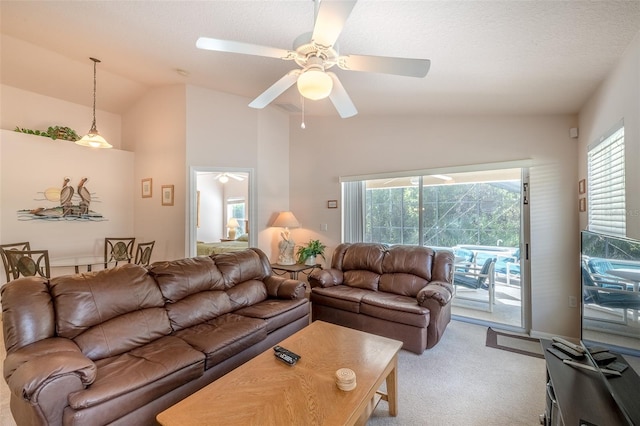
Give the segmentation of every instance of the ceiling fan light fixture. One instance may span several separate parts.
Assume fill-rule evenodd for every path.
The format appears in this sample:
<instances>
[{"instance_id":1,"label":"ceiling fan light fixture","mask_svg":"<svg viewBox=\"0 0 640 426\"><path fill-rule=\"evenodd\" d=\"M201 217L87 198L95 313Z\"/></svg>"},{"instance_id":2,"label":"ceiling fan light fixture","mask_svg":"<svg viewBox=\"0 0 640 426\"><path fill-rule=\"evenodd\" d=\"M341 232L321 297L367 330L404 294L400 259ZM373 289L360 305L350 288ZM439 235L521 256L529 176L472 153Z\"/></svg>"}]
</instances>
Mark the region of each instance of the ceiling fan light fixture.
<instances>
[{"instance_id":1,"label":"ceiling fan light fixture","mask_svg":"<svg viewBox=\"0 0 640 426\"><path fill-rule=\"evenodd\" d=\"M228 182L229 180L228 176L225 174L221 175L218 180L220 181L219 182L223 183L223 184Z\"/></svg>"},{"instance_id":2,"label":"ceiling fan light fixture","mask_svg":"<svg viewBox=\"0 0 640 426\"><path fill-rule=\"evenodd\" d=\"M308 69L298 77L297 82L298 91L299 91L301 95L310 100L318 100L323 99L329 96L333 87L333 81L330 76L325 73L320 67L314 67Z\"/></svg>"}]
</instances>

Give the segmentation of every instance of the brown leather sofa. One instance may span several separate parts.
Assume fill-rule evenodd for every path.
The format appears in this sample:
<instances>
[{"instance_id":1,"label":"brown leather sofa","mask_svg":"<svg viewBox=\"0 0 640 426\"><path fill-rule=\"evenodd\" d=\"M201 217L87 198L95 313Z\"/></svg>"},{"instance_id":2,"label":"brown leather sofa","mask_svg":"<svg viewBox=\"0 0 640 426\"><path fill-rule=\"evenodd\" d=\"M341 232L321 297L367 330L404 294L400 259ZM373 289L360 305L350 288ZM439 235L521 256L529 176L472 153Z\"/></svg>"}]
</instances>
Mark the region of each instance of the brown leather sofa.
<instances>
[{"instance_id":1,"label":"brown leather sofa","mask_svg":"<svg viewBox=\"0 0 640 426\"><path fill-rule=\"evenodd\" d=\"M7 353L3 373L11 391L10 408L18 425L136 425L155 424L155 415L309 324L309 306L303 282L272 275L268 258L258 248L243 251L153 264L149 269L131 264L97 272L46 279L31 277L13 281L2 287L3 330Z\"/></svg>"},{"instance_id":2,"label":"brown leather sofa","mask_svg":"<svg viewBox=\"0 0 640 426\"><path fill-rule=\"evenodd\" d=\"M371 243L344 243L335 248L330 269L316 270L311 273L308 280L311 286L312 319L325 321L402 341L404 349L420 354L427 348L431 348L440 340L451 317L452 282L454 254L447 250L434 250L428 247L399 245L393 246Z\"/></svg>"}]
</instances>

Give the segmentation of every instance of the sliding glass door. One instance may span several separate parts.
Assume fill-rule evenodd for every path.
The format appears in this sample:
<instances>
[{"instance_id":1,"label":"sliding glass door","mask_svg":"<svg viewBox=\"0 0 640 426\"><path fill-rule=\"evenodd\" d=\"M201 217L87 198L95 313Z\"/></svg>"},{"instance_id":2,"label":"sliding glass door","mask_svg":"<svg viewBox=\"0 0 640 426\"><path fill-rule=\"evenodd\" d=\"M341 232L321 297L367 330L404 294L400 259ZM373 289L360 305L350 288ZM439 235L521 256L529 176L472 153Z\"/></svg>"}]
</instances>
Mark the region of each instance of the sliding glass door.
<instances>
[{"instance_id":1,"label":"sliding glass door","mask_svg":"<svg viewBox=\"0 0 640 426\"><path fill-rule=\"evenodd\" d=\"M452 311L454 315L488 323L503 324L513 328L523 328L523 271L521 267L521 255L523 220L523 168L510 169L389 177L343 182L344 219L344 240L398 244L420 245L453 250L456 257L454 280L455 293Z\"/></svg>"}]
</instances>

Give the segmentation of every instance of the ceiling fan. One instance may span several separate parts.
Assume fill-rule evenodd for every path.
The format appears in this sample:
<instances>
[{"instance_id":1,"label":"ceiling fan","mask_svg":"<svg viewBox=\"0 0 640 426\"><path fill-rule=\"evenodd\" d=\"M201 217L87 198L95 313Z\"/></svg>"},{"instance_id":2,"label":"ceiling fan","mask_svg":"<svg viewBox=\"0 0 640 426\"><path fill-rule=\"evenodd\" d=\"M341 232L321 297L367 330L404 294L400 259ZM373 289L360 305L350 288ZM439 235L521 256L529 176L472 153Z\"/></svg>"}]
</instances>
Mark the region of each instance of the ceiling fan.
<instances>
[{"instance_id":1,"label":"ceiling fan","mask_svg":"<svg viewBox=\"0 0 640 426\"><path fill-rule=\"evenodd\" d=\"M301 95L313 101L329 97L342 119L357 115L357 109L336 75L328 70L334 66L344 70L382 73L415 77L425 77L430 67L430 59L417 59L360 55L340 55L336 42L357 0L315 0L315 21L313 31L298 36L293 44L293 50L289 50L235 41L201 37L197 40L196 45L200 49L269 57L294 61L301 68L290 71L251 102L248 106L262 109L296 83Z\"/></svg>"},{"instance_id":2,"label":"ceiling fan","mask_svg":"<svg viewBox=\"0 0 640 426\"><path fill-rule=\"evenodd\" d=\"M245 176L238 174L231 173L227 172L222 172L224 173L220 173L213 178L217 180L222 183L226 183L229 181L229 177L238 181L243 181L245 178Z\"/></svg>"}]
</instances>

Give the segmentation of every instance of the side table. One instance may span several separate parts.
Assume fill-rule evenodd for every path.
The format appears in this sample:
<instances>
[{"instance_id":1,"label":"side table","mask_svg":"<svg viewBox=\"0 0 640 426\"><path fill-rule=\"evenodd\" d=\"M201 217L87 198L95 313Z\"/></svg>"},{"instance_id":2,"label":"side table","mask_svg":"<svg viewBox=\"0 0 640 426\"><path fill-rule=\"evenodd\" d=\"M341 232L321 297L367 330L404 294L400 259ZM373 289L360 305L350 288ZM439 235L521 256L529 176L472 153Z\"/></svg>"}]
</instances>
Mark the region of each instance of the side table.
<instances>
[{"instance_id":1,"label":"side table","mask_svg":"<svg viewBox=\"0 0 640 426\"><path fill-rule=\"evenodd\" d=\"M271 267L274 273L278 275L282 275L286 273L289 273L291 279L298 279L298 273L302 272L303 274L308 276L313 270L317 268L321 269L322 268L320 264L310 265L303 264L285 265L281 265L276 263L272 263Z\"/></svg>"}]
</instances>

